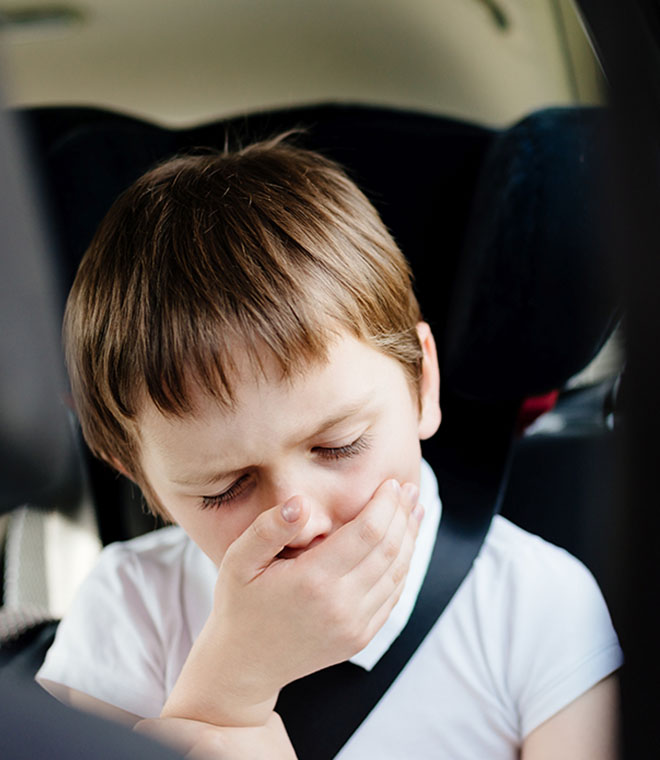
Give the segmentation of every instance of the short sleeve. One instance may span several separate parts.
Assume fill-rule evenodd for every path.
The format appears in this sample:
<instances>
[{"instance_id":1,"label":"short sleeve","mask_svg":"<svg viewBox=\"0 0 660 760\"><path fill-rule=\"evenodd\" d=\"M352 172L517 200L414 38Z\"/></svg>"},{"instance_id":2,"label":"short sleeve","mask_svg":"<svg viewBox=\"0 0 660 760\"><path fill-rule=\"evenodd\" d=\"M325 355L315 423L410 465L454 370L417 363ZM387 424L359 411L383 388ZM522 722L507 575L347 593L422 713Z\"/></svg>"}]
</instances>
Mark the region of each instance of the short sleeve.
<instances>
[{"instance_id":1,"label":"short sleeve","mask_svg":"<svg viewBox=\"0 0 660 760\"><path fill-rule=\"evenodd\" d=\"M144 592L147 587L142 567L133 553L117 543L104 549L95 568L83 583L67 615L59 625L55 640L36 678L38 682L50 681L75 689L141 717L154 717L158 715L165 700L164 674L165 670L161 625L156 611L145 601Z\"/></svg>"},{"instance_id":2,"label":"short sleeve","mask_svg":"<svg viewBox=\"0 0 660 760\"><path fill-rule=\"evenodd\" d=\"M620 667L623 657L604 598L594 578L584 565L565 551L531 535L519 551L513 554L506 572L509 590L507 627L509 642L506 672L509 692L517 709L521 739L527 736L531 731Z\"/></svg>"}]
</instances>

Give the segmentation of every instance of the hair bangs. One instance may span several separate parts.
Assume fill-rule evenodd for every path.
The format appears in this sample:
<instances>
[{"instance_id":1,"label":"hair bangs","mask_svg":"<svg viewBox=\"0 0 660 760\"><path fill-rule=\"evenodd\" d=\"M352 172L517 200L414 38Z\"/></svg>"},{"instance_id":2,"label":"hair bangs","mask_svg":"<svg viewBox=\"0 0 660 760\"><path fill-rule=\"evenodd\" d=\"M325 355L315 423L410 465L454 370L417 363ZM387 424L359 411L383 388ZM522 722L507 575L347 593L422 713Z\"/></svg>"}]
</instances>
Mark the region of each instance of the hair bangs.
<instances>
[{"instance_id":1,"label":"hair bangs","mask_svg":"<svg viewBox=\"0 0 660 760\"><path fill-rule=\"evenodd\" d=\"M330 347L341 334L348 333L401 362L413 389L418 389L422 353L415 326L421 317L412 287L409 266L370 202L338 165L320 155L274 139L232 152L176 156L146 173L119 197L105 216L82 261L66 306L64 337L72 390L85 438L95 453L121 466L149 493L140 471L139 415L148 400L163 414L181 416L194 411L199 392L230 408L235 404L245 366L264 377L277 365L283 379L301 375L313 364L327 360Z\"/></svg>"}]
</instances>

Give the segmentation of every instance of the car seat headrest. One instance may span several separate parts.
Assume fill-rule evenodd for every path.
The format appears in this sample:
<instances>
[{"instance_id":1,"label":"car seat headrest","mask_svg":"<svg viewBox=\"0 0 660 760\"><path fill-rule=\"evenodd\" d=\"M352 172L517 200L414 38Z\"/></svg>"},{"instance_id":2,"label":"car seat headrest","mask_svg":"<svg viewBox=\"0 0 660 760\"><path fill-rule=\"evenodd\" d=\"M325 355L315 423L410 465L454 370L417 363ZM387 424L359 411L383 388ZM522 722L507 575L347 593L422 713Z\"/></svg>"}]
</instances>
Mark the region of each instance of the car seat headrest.
<instances>
[{"instance_id":1,"label":"car seat headrest","mask_svg":"<svg viewBox=\"0 0 660 760\"><path fill-rule=\"evenodd\" d=\"M192 146L223 146L229 137L245 142L303 126L300 143L341 161L372 200L412 265L423 313L433 325L439 347L444 390L466 398L500 401L516 399L558 387L590 361L610 333L616 313L606 282L609 275L592 186L596 183L608 117L603 108L569 108L538 111L509 129L499 131L455 120L388 109L330 104L258 113L184 129L172 129L101 110L44 109L32 114L42 133L52 133L45 153L50 194L56 200L62 255L71 276L100 219L118 193L153 163Z\"/></svg>"},{"instance_id":2,"label":"car seat headrest","mask_svg":"<svg viewBox=\"0 0 660 760\"><path fill-rule=\"evenodd\" d=\"M593 358L609 336L618 318L618 303L612 281L613 267L601 217L603 210L600 192L609 125L608 111L600 108L559 109L538 111L496 137L484 161L475 197L449 314L444 357L444 382L462 396L482 400L520 398L559 388Z\"/></svg>"},{"instance_id":3,"label":"car seat headrest","mask_svg":"<svg viewBox=\"0 0 660 760\"><path fill-rule=\"evenodd\" d=\"M70 282L99 222L117 195L150 166L181 151L200 146L221 148L226 144L239 145L294 129L303 130L295 138L300 145L319 151L343 165L371 199L407 257L411 259L424 312L438 324L443 324L449 286L463 238L470 201L481 160L495 130L451 119L372 106L326 104L257 113L181 129L170 128L99 109L34 109L24 114L34 135L53 203L54 226L58 234L62 259Z\"/></svg>"}]
</instances>

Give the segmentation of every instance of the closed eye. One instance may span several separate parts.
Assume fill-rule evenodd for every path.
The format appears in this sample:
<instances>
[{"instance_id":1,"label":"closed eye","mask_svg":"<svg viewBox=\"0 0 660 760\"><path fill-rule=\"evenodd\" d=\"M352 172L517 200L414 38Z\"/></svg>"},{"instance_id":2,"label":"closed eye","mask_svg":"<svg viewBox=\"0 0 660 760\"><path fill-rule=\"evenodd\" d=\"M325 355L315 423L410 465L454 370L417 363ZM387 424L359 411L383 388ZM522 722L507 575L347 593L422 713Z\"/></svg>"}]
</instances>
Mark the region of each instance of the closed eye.
<instances>
[{"instance_id":1,"label":"closed eye","mask_svg":"<svg viewBox=\"0 0 660 760\"><path fill-rule=\"evenodd\" d=\"M201 496L201 507L204 509L219 507L235 499L243 493L250 486L250 474L246 474L242 476L226 490L218 494L210 496Z\"/></svg>"},{"instance_id":2,"label":"closed eye","mask_svg":"<svg viewBox=\"0 0 660 760\"><path fill-rule=\"evenodd\" d=\"M362 435L351 443L340 447L326 447L316 446L312 448L312 452L322 459L329 461L346 460L357 456L369 449L371 442L369 436ZM218 494L201 497L201 509L217 508L227 504L238 498L250 487L252 480L251 474L247 473L241 477L226 490Z\"/></svg>"},{"instance_id":3,"label":"closed eye","mask_svg":"<svg viewBox=\"0 0 660 760\"><path fill-rule=\"evenodd\" d=\"M358 455L369 449L370 445L370 440L368 436L363 435L351 443L340 447L313 447L312 451L323 459L332 460L348 459Z\"/></svg>"}]
</instances>

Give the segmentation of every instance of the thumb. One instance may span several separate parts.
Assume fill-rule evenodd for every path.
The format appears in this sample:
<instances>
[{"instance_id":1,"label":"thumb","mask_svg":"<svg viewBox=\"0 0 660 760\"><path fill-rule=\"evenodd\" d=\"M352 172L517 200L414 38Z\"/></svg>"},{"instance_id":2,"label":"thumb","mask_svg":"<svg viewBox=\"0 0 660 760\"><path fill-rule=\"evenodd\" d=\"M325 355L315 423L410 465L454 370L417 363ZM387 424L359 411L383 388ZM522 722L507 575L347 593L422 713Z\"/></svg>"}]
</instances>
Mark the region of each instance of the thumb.
<instances>
[{"instance_id":1,"label":"thumb","mask_svg":"<svg viewBox=\"0 0 660 760\"><path fill-rule=\"evenodd\" d=\"M272 563L282 549L298 535L308 521L310 514L309 508L303 496L295 495L284 503L261 513L232 544L225 557L231 564L233 571L248 582Z\"/></svg>"}]
</instances>

